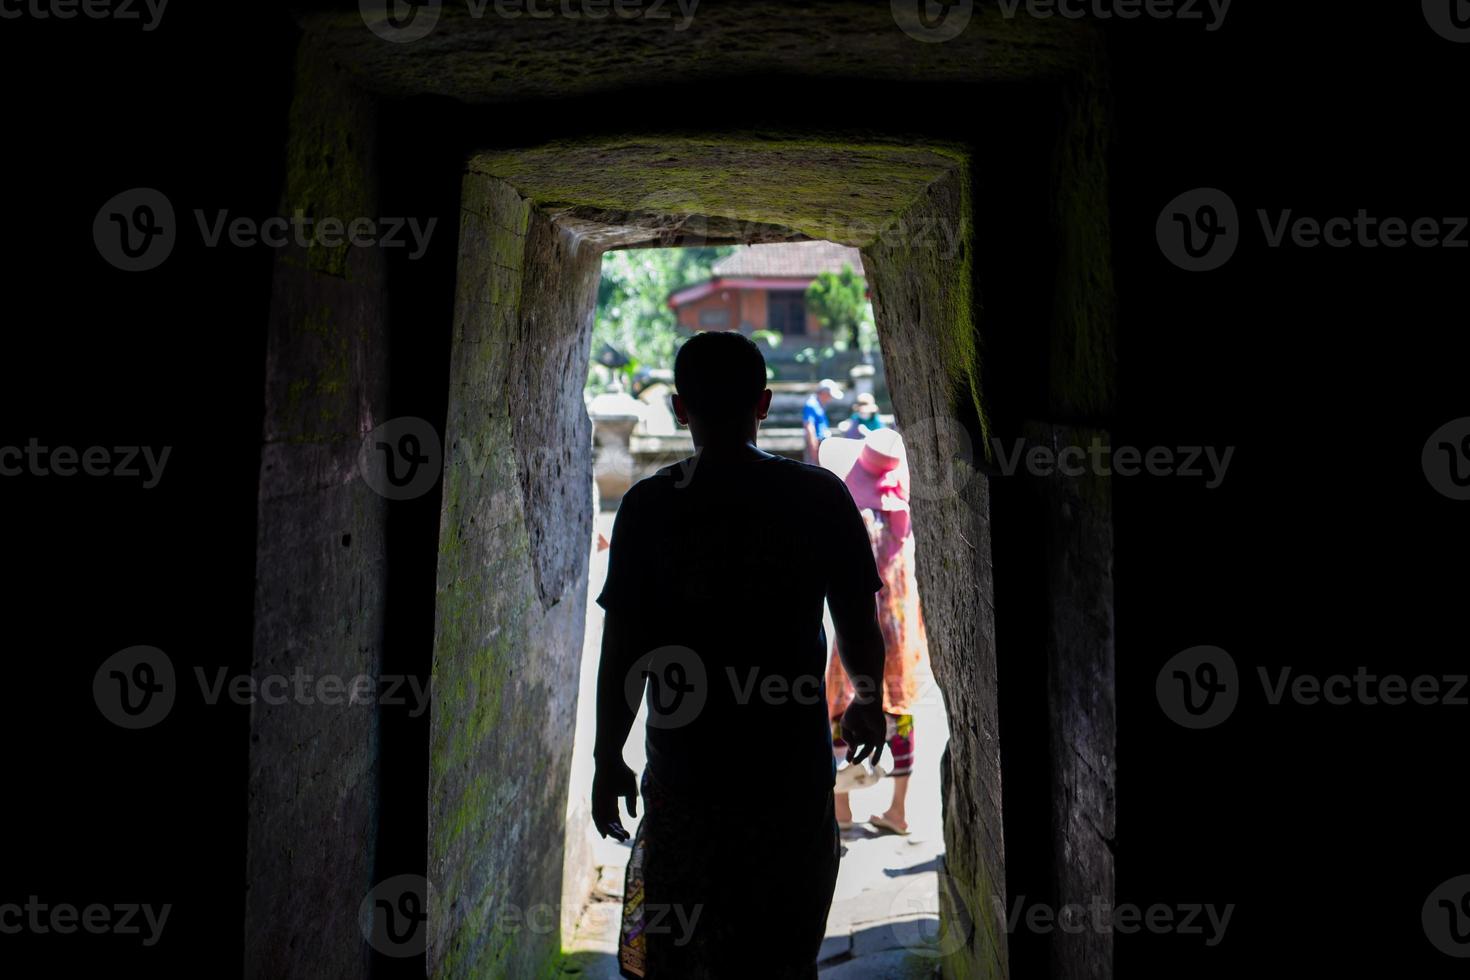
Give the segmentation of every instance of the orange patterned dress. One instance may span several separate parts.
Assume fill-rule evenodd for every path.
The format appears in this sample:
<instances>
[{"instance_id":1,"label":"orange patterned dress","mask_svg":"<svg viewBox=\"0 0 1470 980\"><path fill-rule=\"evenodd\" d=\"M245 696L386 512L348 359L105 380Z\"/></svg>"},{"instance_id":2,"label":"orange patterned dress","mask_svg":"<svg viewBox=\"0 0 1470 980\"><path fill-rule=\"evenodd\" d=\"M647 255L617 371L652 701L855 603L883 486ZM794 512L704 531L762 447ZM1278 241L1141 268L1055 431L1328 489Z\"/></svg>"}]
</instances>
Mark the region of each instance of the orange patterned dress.
<instances>
[{"instance_id":1,"label":"orange patterned dress","mask_svg":"<svg viewBox=\"0 0 1470 980\"><path fill-rule=\"evenodd\" d=\"M927 643L914 569L914 539L912 533L906 533L901 541L896 541L884 513L864 508L861 512L868 531L883 588L878 594L878 619L885 646L885 660L883 682L883 706L886 714L898 716L909 715L918 695L920 668L927 658ZM834 638L826 676L826 684L829 718L838 721L855 694L842 664Z\"/></svg>"}]
</instances>

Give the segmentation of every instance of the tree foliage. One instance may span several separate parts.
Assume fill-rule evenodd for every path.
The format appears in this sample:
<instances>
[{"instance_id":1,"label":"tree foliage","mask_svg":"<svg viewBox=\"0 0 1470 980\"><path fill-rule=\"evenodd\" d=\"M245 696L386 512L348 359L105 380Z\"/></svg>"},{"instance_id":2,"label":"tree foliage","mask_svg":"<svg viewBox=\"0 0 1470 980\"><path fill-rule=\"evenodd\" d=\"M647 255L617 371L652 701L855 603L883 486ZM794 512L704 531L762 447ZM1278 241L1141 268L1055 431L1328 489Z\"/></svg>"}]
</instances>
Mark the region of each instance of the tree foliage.
<instances>
[{"instance_id":1,"label":"tree foliage","mask_svg":"<svg viewBox=\"0 0 1470 980\"><path fill-rule=\"evenodd\" d=\"M677 341L675 312L666 305L670 293L710 278L713 262L735 250L732 246L708 246L704 247L635 249L608 251L603 257L592 343L594 355L606 343L630 358L629 373L640 366L671 368Z\"/></svg>"},{"instance_id":2,"label":"tree foliage","mask_svg":"<svg viewBox=\"0 0 1470 980\"><path fill-rule=\"evenodd\" d=\"M840 273L825 272L818 275L805 292L807 307L824 327L831 331L835 344L839 350L855 347L866 353L872 351L874 335L871 306L866 298L865 280L854 272L850 265L844 265Z\"/></svg>"}]
</instances>

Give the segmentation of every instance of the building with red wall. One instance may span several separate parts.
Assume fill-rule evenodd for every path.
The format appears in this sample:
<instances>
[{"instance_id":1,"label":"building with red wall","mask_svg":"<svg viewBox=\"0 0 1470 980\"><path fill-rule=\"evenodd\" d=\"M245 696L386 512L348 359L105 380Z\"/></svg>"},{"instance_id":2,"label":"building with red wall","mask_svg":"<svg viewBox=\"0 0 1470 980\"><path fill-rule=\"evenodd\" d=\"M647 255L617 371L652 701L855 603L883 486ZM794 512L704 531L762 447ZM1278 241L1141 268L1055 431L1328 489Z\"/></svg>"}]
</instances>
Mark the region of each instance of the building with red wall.
<instances>
[{"instance_id":1,"label":"building with red wall","mask_svg":"<svg viewBox=\"0 0 1470 980\"><path fill-rule=\"evenodd\" d=\"M689 331L738 329L745 333L768 330L803 342L795 347L831 344L831 335L805 307L805 290L823 272L839 273L849 265L860 279L864 275L859 250L825 241L812 241L746 246L712 265L712 279L672 293L667 302L675 310L679 327Z\"/></svg>"}]
</instances>

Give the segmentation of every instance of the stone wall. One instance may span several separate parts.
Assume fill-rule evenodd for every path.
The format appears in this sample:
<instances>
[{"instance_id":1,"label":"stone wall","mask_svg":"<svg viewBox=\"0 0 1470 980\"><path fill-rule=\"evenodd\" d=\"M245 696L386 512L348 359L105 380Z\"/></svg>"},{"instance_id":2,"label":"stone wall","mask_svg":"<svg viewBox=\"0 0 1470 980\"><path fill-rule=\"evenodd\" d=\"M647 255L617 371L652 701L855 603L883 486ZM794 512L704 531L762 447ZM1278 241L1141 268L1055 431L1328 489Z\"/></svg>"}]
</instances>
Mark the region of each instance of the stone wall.
<instances>
[{"instance_id":1,"label":"stone wall","mask_svg":"<svg viewBox=\"0 0 1470 980\"><path fill-rule=\"evenodd\" d=\"M1046 634L1051 736L1055 895L1059 905L1114 901L1116 742L1111 489L1108 477L1092 473L1082 477L1051 477L1045 483L1049 627ZM1048 351L1049 379L1048 420L1026 426L1027 438L1058 450L1069 445L1087 446L1094 438L1108 444L1115 397L1115 323L1107 169L1108 128L1106 91L1098 80L1084 75L1061 92L1061 122L1053 166L1057 275ZM1109 933L1057 931L1051 938L1051 975L1061 980L1101 980L1112 977L1113 943Z\"/></svg>"},{"instance_id":2,"label":"stone wall","mask_svg":"<svg viewBox=\"0 0 1470 980\"><path fill-rule=\"evenodd\" d=\"M471 171L463 185L459 275L451 362L433 676L429 849L429 973L441 977L538 976L560 955L563 841L585 603L585 575L591 532L591 430L581 400L599 264L595 249L581 250L505 182Z\"/></svg>"},{"instance_id":3,"label":"stone wall","mask_svg":"<svg viewBox=\"0 0 1470 980\"><path fill-rule=\"evenodd\" d=\"M383 652L386 501L357 476L360 439L381 419L386 399L386 333L382 253L376 249L289 245L277 253L268 334L264 426L258 509L257 568L252 670L256 682L301 671L310 678L377 676ZM266 978L358 977L367 972L369 951L357 922L358 907L371 886L376 835L377 718L373 706L255 702L251 710L245 935L246 976ZM377 205L374 107L308 48L302 48L291 112L283 214L374 215Z\"/></svg>"},{"instance_id":4,"label":"stone wall","mask_svg":"<svg viewBox=\"0 0 1470 980\"><path fill-rule=\"evenodd\" d=\"M1113 845L1115 834L1115 720L1112 571L1111 487L1107 478L1091 474L1080 477L1053 477L1045 482L1046 542L1049 628L1046 641L1052 786L1052 822L1057 905L1093 906L1094 897L1110 904L1114 898ZM1090 930L1051 933L1051 976L1063 980L1102 980L1112 977L1113 941L1107 933ZM1031 428L1029 441L1059 452L1069 446L1087 447L1093 438L1106 438L1101 430L1048 426Z\"/></svg>"},{"instance_id":5,"label":"stone wall","mask_svg":"<svg viewBox=\"0 0 1470 980\"><path fill-rule=\"evenodd\" d=\"M360 75L365 85L389 93L434 92L465 101L491 104L592 94L598 96L647 85L727 84L731 78L752 75L897 83L921 79L930 84L1027 80L1066 72L1079 62L1079 43L1093 27L1073 17L1008 16L1001 5L989 3L957 4L943 15L962 29L939 44L921 25L922 8L912 0L891 3L857 0L703 2L691 5L691 21L684 21L677 2L649 6L651 17L627 19L606 9L585 17L477 16L471 6L445 3L417 11L405 28L413 43L386 43L365 29L357 8L303 14L303 23L323 37L334 58ZM820 57L813 57L813 39L820 39Z\"/></svg>"},{"instance_id":6,"label":"stone wall","mask_svg":"<svg viewBox=\"0 0 1470 980\"><path fill-rule=\"evenodd\" d=\"M575 870L591 863L563 852L566 825L585 821L581 802L567 799L591 531L591 433L581 399L601 247L664 241L665 224L779 236L833 234L862 249L896 412L915 464L919 574L936 670L952 724L944 767L946 862L942 893L946 977L1006 977L1010 958L995 903L1008 897L1001 809L995 586L1015 554L992 552L1002 493L983 457L993 409L980 372L988 327L979 311L967 155L949 144L706 138L587 141L473 155L463 178L437 562L428 769L428 972L434 976L539 975L558 959L561 925L584 890ZM358 443L386 414L384 272L379 252L288 248L278 259L271 323L261 494L255 673L307 670L349 677L381 669L386 582L385 505L356 475ZM252 716L247 972L254 976L361 976L370 966L355 915L374 877L380 730L374 712L260 705ZM1042 552L1027 635L1044 655L1050 791L1033 818L1051 825L1053 897L1060 902L1112 897L1113 769L1111 518L1105 481L1028 486L1024 548ZM1107 241L1104 97L1092 80L1063 85L1053 167L1054 286L1047 318L1045 289L998 284L1031 304L1013 329L1045 329L1046 400L1003 403L1007 432L1058 445L1106 432L1112 404L1112 290ZM376 214L374 110L305 47L292 114L286 207L347 216ZM1058 977L1109 977L1112 947L1107 937L1059 935L1050 942L1051 972ZM946 230L938 237L871 234L886 225Z\"/></svg>"},{"instance_id":7,"label":"stone wall","mask_svg":"<svg viewBox=\"0 0 1470 980\"><path fill-rule=\"evenodd\" d=\"M932 661L951 721L943 775L946 856L940 894L945 976L965 978L999 978L1007 975L1006 943L993 909L994 897L1005 895L988 484L966 460L981 438L970 263L973 245L968 217L968 174L961 168L932 183L901 219L910 227L933 227L940 222L963 231L959 255L902 235L863 250L898 426L904 432L914 474L913 502L917 568Z\"/></svg>"}]
</instances>

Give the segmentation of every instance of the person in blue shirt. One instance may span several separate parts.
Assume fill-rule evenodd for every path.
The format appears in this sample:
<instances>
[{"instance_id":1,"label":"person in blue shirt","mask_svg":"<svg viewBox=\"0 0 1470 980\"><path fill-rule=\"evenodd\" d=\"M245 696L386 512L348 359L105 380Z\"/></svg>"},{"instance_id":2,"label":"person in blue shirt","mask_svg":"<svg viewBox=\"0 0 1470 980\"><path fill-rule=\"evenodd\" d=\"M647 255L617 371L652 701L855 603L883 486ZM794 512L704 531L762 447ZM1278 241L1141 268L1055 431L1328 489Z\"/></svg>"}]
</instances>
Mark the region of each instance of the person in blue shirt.
<instances>
[{"instance_id":1,"label":"person in blue shirt","mask_svg":"<svg viewBox=\"0 0 1470 980\"><path fill-rule=\"evenodd\" d=\"M807 462L815 464L818 460L818 448L821 442L830 436L830 425L825 406L830 402L843 399L843 391L837 383L830 379L824 379L818 383L817 389L805 402L802 413L803 427L805 432L806 448L805 458Z\"/></svg>"}]
</instances>

